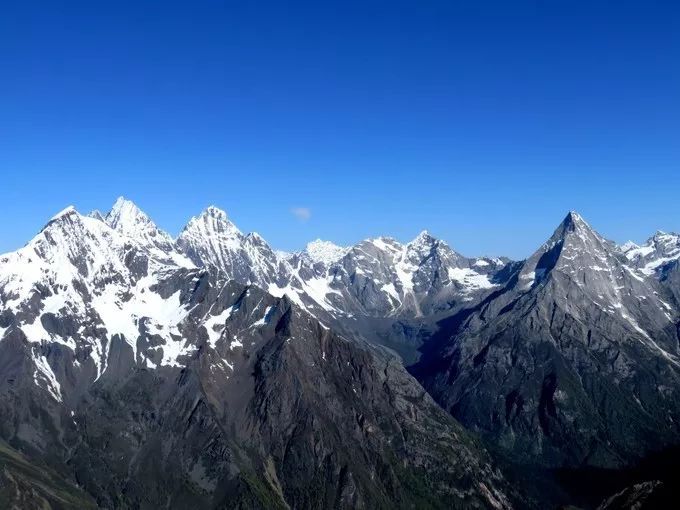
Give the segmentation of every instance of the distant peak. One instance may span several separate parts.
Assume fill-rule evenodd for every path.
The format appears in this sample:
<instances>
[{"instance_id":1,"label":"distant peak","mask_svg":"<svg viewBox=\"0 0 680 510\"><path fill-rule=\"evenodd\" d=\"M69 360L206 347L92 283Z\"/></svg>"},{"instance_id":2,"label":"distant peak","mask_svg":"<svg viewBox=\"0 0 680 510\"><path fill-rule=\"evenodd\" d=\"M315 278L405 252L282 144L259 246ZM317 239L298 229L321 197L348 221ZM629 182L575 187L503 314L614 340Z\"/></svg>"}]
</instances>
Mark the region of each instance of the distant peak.
<instances>
[{"instance_id":1,"label":"distant peak","mask_svg":"<svg viewBox=\"0 0 680 510\"><path fill-rule=\"evenodd\" d=\"M114 209L122 206L125 204L131 204L135 205L131 201L127 199L123 196L119 196L114 203L113 207Z\"/></svg>"},{"instance_id":2,"label":"distant peak","mask_svg":"<svg viewBox=\"0 0 680 510\"><path fill-rule=\"evenodd\" d=\"M95 209L91 211L86 215L90 218L96 219L100 221L105 222L105 220L104 215L97 209Z\"/></svg>"},{"instance_id":3,"label":"distant peak","mask_svg":"<svg viewBox=\"0 0 680 510\"><path fill-rule=\"evenodd\" d=\"M620 248L624 253L629 251L632 250L640 248L640 246L636 243L630 240L621 245Z\"/></svg>"},{"instance_id":4,"label":"distant peak","mask_svg":"<svg viewBox=\"0 0 680 510\"><path fill-rule=\"evenodd\" d=\"M430 233L428 230L422 230L414 239L411 243L422 242L431 242L436 240Z\"/></svg>"},{"instance_id":5,"label":"distant peak","mask_svg":"<svg viewBox=\"0 0 680 510\"><path fill-rule=\"evenodd\" d=\"M220 220L227 221L228 219L227 213L223 210L213 205L209 205L202 213L201 216L205 216L215 218Z\"/></svg>"},{"instance_id":6,"label":"distant peak","mask_svg":"<svg viewBox=\"0 0 680 510\"><path fill-rule=\"evenodd\" d=\"M266 241L259 233L255 232L251 232L246 235L246 239L250 242L254 244L260 245L264 245L268 247L268 243Z\"/></svg>"},{"instance_id":7,"label":"distant peak","mask_svg":"<svg viewBox=\"0 0 680 510\"><path fill-rule=\"evenodd\" d=\"M428 248L437 243L437 239L430 234L428 230L422 230L407 246L411 248Z\"/></svg>"},{"instance_id":8,"label":"distant peak","mask_svg":"<svg viewBox=\"0 0 680 510\"><path fill-rule=\"evenodd\" d=\"M384 244L388 244L392 245L392 244L401 246L401 243L395 238L394 237L385 235L386 236L382 236L365 239L365 240L361 242L368 242Z\"/></svg>"},{"instance_id":9,"label":"distant peak","mask_svg":"<svg viewBox=\"0 0 680 510\"><path fill-rule=\"evenodd\" d=\"M104 222L110 227L119 233L136 241L145 245L149 245L162 246L164 250L169 246L172 241L171 237L166 233L159 229L146 213L139 209L135 203L121 196L116 201L111 209L104 218Z\"/></svg>"},{"instance_id":10,"label":"distant peak","mask_svg":"<svg viewBox=\"0 0 680 510\"><path fill-rule=\"evenodd\" d=\"M652 239L658 241L680 240L680 234L673 232L666 232L661 230L657 230Z\"/></svg>"},{"instance_id":11,"label":"distant peak","mask_svg":"<svg viewBox=\"0 0 680 510\"><path fill-rule=\"evenodd\" d=\"M236 229L236 227L230 219L225 211L215 206L211 205L206 208L199 216L198 219L202 220L205 223L209 223L217 225L222 225L231 228Z\"/></svg>"},{"instance_id":12,"label":"distant peak","mask_svg":"<svg viewBox=\"0 0 680 510\"><path fill-rule=\"evenodd\" d=\"M217 207L210 205L202 212L200 217L206 222L210 221L211 222L219 224L230 225L236 228L236 227L227 215L226 211Z\"/></svg>"},{"instance_id":13,"label":"distant peak","mask_svg":"<svg viewBox=\"0 0 680 510\"><path fill-rule=\"evenodd\" d=\"M347 252L347 248L339 246L329 241L325 241L320 239L317 239L307 244L305 251L308 256L315 262L332 263L342 258Z\"/></svg>"},{"instance_id":14,"label":"distant peak","mask_svg":"<svg viewBox=\"0 0 680 510\"><path fill-rule=\"evenodd\" d=\"M116 214L120 214L124 212L129 212L142 213L135 203L129 200L122 196L119 196L114 203L110 211L107 216Z\"/></svg>"},{"instance_id":15,"label":"distant peak","mask_svg":"<svg viewBox=\"0 0 680 510\"><path fill-rule=\"evenodd\" d=\"M151 221L145 213L138 208L136 204L120 195L105 218L106 221L112 228L120 230L120 227L124 228L130 225L127 224L135 224L141 221L150 223Z\"/></svg>"},{"instance_id":16,"label":"distant peak","mask_svg":"<svg viewBox=\"0 0 680 510\"><path fill-rule=\"evenodd\" d=\"M307 244L307 249L311 248L313 249L317 247L329 247L340 248L339 246L334 243L330 241L324 240L317 238L317 239L312 241Z\"/></svg>"},{"instance_id":17,"label":"distant peak","mask_svg":"<svg viewBox=\"0 0 680 510\"><path fill-rule=\"evenodd\" d=\"M197 216L192 217L182 231L184 233L192 232L201 236L224 235L242 237L240 230L229 220L226 212L218 207L211 205L205 209Z\"/></svg>"},{"instance_id":18,"label":"distant peak","mask_svg":"<svg viewBox=\"0 0 680 510\"><path fill-rule=\"evenodd\" d=\"M658 230L654 235L647 243L649 245L655 245L660 248L664 249L669 246L680 246L680 235L676 233L670 232L665 232Z\"/></svg>"}]
</instances>

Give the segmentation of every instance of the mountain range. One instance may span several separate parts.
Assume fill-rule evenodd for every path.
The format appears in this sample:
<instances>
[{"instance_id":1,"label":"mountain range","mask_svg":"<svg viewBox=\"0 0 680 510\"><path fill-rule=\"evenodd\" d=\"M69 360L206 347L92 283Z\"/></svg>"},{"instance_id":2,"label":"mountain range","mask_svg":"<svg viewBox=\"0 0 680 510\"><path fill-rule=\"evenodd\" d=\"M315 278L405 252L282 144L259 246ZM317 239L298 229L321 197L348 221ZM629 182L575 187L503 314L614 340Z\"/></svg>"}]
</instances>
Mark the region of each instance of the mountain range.
<instances>
[{"instance_id":1,"label":"mountain range","mask_svg":"<svg viewBox=\"0 0 680 510\"><path fill-rule=\"evenodd\" d=\"M621 473L680 443L680 235L657 232L645 245L617 245L598 234L576 213L570 211L551 237L526 260L463 256L425 231L406 245L388 237L368 239L348 248L317 240L298 253L277 252L257 233L243 234L220 208L210 207L189 221L174 239L131 202L120 197L108 213L79 214L72 206L55 215L26 246L0 258L0 502L19 508L539 508L571 503L591 507L670 485L664 473L590 498L557 480L556 471L585 472L592 469ZM545 488L529 489L528 473L539 473Z\"/></svg>"}]
</instances>

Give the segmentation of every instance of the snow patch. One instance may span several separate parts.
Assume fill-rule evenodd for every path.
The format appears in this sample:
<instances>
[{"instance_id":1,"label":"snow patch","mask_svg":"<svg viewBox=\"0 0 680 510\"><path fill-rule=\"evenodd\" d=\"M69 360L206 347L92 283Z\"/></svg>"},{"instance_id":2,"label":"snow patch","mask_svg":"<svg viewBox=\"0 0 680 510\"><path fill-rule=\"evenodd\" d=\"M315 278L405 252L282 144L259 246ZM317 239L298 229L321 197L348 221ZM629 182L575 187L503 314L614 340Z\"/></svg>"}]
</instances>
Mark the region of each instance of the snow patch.
<instances>
[{"instance_id":1,"label":"snow patch","mask_svg":"<svg viewBox=\"0 0 680 510\"><path fill-rule=\"evenodd\" d=\"M349 249L344 247L339 246L331 242L318 239L307 244L305 251L306 255L315 263L321 263L327 266L336 262L346 255Z\"/></svg>"}]
</instances>

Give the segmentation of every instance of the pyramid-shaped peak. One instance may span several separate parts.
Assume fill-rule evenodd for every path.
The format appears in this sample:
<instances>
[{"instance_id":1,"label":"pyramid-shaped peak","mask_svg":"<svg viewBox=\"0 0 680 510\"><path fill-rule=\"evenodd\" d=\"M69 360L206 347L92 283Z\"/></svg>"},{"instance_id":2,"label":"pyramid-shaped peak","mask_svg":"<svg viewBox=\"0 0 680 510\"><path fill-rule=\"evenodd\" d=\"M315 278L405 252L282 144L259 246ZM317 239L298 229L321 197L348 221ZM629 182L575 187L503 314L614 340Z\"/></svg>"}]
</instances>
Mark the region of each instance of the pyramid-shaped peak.
<instances>
[{"instance_id":1,"label":"pyramid-shaped peak","mask_svg":"<svg viewBox=\"0 0 680 510\"><path fill-rule=\"evenodd\" d=\"M137 225L142 224L152 224L151 220L143 211L139 209L135 203L122 196L120 196L115 202L111 209L105 218L106 222L111 228L125 232Z\"/></svg>"},{"instance_id":2,"label":"pyramid-shaped peak","mask_svg":"<svg viewBox=\"0 0 680 510\"><path fill-rule=\"evenodd\" d=\"M99 220L99 221L106 222L104 215L97 209L94 209L87 214L87 217Z\"/></svg>"},{"instance_id":3,"label":"pyramid-shaped peak","mask_svg":"<svg viewBox=\"0 0 680 510\"><path fill-rule=\"evenodd\" d=\"M557 228L551 238L551 241L556 241L560 239L563 239L573 233L577 234L580 237L589 237L593 236L600 238L599 234L593 230L591 226L586 222L580 214L574 211L570 211Z\"/></svg>"},{"instance_id":4,"label":"pyramid-shaped peak","mask_svg":"<svg viewBox=\"0 0 680 510\"><path fill-rule=\"evenodd\" d=\"M408 243L408 247L415 247L415 248L428 246L428 247L434 244L438 241L434 236L432 236L428 230L422 230L412 241Z\"/></svg>"},{"instance_id":5,"label":"pyramid-shaped peak","mask_svg":"<svg viewBox=\"0 0 680 510\"><path fill-rule=\"evenodd\" d=\"M210 237L216 235L243 236L240 231L229 219L225 211L215 206L211 205L202 211L200 215L192 217L179 236L186 235L191 232L204 237L206 236Z\"/></svg>"},{"instance_id":6,"label":"pyramid-shaped peak","mask_svg":"<svg viewBox=\"0 0 680 510\"><path fill-rule=\"evenodd\" d=\"M159 247L167 251L172 243L172 238L166 233L160 230L147 214L140 210L135 203L121 196L116 201L111 209L104 218L104 222L121 234L134 240L143 245Z\"/></svg>"},{"instance_id":7,"label":"pyramid-shaped peak","mask_svg":"<svg viewBox=\"0 0 680 510\"><path fill-rule=\"evenodd\" d=\"M567 225L580 226L584 226L590 228L588 224L578 212L572 210L568 212L568 213L563 221L563 224Z\"/></svg>"},{"instance_id":8,"label":"pyramid-shaped peak","mask_svg":"<svg viewBox=\"0 0 680 510\"><path fill-rule=\"evenodd\" d=\"M119 196L114 203L111 210L109 214L112 213L119 213L123 211L142 211L137 207L135 203L128 199L123 196Z\"/></svg>"},{"instance_id":9,"label":"pyramid-shaped peak","mask_svg":"<svg viewBox=\"0 0 680 510\"><path fill-rule=\"evenodd\" d=\"M605 240L585 222L581 215L574 211L570 211L565 217L548 240L526 260L519 276L519 284L521 288L526 289L532 288L536 283L544 280L556 266L564 273L579 275L594 268L598 274L607 262L611 250L615 249L614 245Z\"/></svg>"},{"instance_id":10,"label":"pyramid-shaped peak","mask_svg":"<svg viewBox=\"0 0 680 510\"><path fill-rule=\"evenodd\" d=\"M121 195L116 200L113 205L112 209L117 209L127 205L131 205L134 206L135 204L130 200Z\"/></svg>"},{"instance_id":11,"label":"pyramid-shaped peak","mask_svg":"<svg viewBox=\"0 0 680 510\"><path fill-rule=\"evenodd\" d=\"M451 249L447 243L435 237L427 230L423 230L411 241L406 245L406 249L410 251L414 250L420 253L429 251L433 249Z\"/></svg>"},{"instance_id":12,"label":"pyramid-shaped peak","mask_svg":"<svg viewBox=\"0 0 680 510\"><path fill-rule=\"evenodd\" d=\"M639 249L640 245L631 240L627 241L621 245L620 246L621 251L625 253L632 250Z\"/></svg>"}]
</instances>

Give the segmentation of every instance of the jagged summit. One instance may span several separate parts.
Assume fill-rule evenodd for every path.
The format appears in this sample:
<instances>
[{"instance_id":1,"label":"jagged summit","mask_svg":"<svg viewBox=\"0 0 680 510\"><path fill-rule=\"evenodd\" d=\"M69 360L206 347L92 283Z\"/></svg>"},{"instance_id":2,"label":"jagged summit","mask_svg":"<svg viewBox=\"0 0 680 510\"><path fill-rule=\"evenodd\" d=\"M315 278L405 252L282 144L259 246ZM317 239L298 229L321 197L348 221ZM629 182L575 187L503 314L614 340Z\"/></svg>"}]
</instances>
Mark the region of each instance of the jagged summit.
<instances>
[{"instance_id":1,"label":"jagged summit","mask_svg":"<svg viewBox=\"0 0 680 510\"><path fill-rule=\"evenodd\" d=\"M680 234L671 232L669 233L659 230L642 245L622 245L620 248L632 266L638 269L644 274L648 275L661 274L667 265L680 259Z\"/></svg>"},{"instance_id":2,"label":"jagged summit","mask_svg":"<svg viewBox=\"0 0 680 510\"><path fill-rule=\"evenodd\" d=\"M174 251L174 242L171 236L165 232L159 229L146 213L141 210L135 203L121 196L116 201L111 209L104 218L104 222L114 230L126 237L132 239L141 245L155 252L156 257L160 258L164 258Z\"/></svg>"},{"instance_id":3,"label":"jagged summit","mask_svg":"<svg viewBox=\"0 0 680 510\"><path fill-rule=\"evenodd\" d=\"M208 215L212 217L216 217L223 218L225 221L228 217L226 211L216 206L213 205L209 205L202 213L202 215Z\"/></svg>"},{"instance_id":4,"label":"jagged summit","mask_svg":"<svg viewBox=\"0 0 680 510\"><path fill-rule=\"evenodd\" d=\"M641 247L638 244L631 240L624 242L620 247L620 250L624 253L626 253L630 251Z\"/></svg>"},{"instance_id":5,"label":"jagged summit","mask_svg":"<svg viewBox=\"0 0 680 510\"><path fill-rule=\"evenodd\" d=\"M189 221L178 236L175 244L176 248L196 265L216 268L226 277L245 283L253 283L267 290L273 282L282 279L278 266L278 258L263 238L258 233L243 234L234 223L229 220L226 213L217 207L210 206Z\"/></svg>"},{"instance_id":6,"label":"jagged summit","mask_svg":"<svg viewBox=\"0 0 680 510\"><path fill-rule=\"evenodd\" d=\"M417 249L424 248L429 248L436 244L440 242L438 239L433 236L426 230L422 230L415 238L406 245L408 247Z\"/></svg>"},{"instance_id":7,"label":"jagged summit","mask_svg":"<svg viewBox=\"0 0 680 510\"><path fill-rule=\"evenodd\" d=\"M237 227L228 217L225 211L215 206L210 205L197 216L192 217L185 226L180 234L179 238L192 233L200 233L200 235L226 235L238 237L242 235L241 231Z\"/></svg>"},{"instance_id":8,"label":"jagged summit","mask_svg":"<svg viewBox=\"0 0 680 510\"><path fill-rule=\"evenodd\" d=\"M94 209L87 214L87 218L88 217L95 219L96 219L105 223L106 222L105 217L101 212L100 210L96 209Z\"/></svg>"},{"instance_id":9,"label":"jagged summit","mask_svg":"<svg viewBox=\"0 0 680 510\"><path fill-rule=\"evenodd\" d=\"M416 236L412 242L414 241L423 240L432 240L436 239L432 236L428 230L424 229Z\"/></svg>"}]
</instances>

